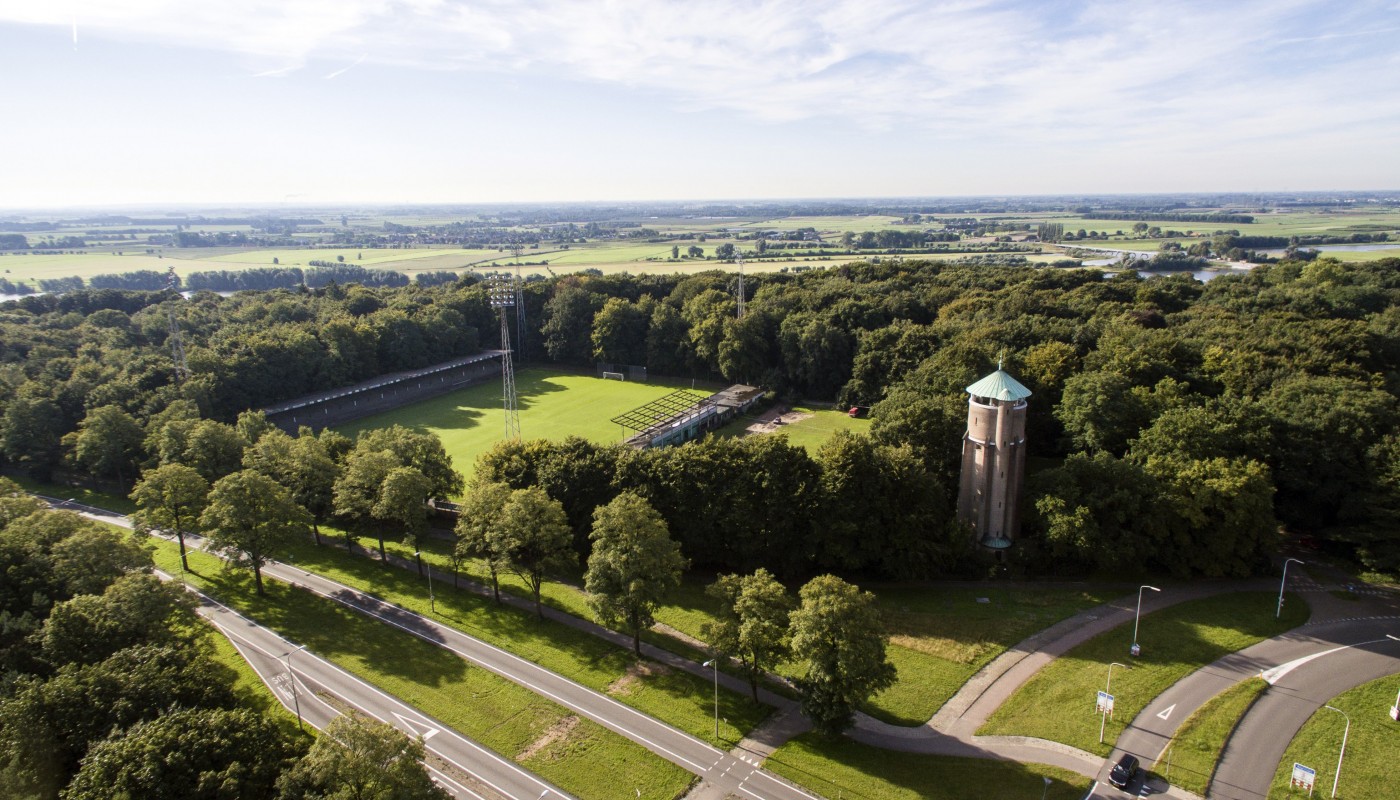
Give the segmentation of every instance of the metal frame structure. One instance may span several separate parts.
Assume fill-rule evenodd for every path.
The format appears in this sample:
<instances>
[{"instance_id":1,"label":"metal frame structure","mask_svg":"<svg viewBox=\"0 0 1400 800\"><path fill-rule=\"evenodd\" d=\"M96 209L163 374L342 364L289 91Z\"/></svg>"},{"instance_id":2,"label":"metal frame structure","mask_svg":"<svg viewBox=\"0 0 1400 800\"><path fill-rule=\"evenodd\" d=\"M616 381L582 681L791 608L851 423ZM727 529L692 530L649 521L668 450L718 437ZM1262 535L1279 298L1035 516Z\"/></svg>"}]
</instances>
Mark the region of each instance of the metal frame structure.
<instances>
[{"instance_id":1,"label":"metal frame structure","mask_svg":"<svg viewBox=\"0 0 1400 800\"><path fill-rule=\"evenodd\" d=\"M697 415L705 409L717 405L710 397L698 395L687 390L678 390L611 419L611 421L640 434L647 435L660 430L671 423Z\"/></svg>"},{"instance_id":2,"label":"metal frame structure","mask_svg":"<svg viewBox=\"0 0 1400 800\"><path fill-rule=\"evenodd\" d=\"M521 437L518 415L518 405L510 341L510 333L507 309L517 306L519 291L518 281L507 275L494 277L488 280L487 291L490 306L498 310L500 316L503 384L503 401L505 416L505 438L517 440Z\"/></svg>"}]
</instances>

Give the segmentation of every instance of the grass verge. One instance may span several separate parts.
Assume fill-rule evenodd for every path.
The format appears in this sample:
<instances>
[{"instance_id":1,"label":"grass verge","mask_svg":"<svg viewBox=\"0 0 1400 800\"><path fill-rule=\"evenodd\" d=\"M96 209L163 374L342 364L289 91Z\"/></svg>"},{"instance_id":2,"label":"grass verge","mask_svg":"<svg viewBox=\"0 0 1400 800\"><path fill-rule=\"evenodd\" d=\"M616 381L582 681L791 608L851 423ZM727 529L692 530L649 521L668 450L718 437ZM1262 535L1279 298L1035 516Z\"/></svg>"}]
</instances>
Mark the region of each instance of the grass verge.
<instances>
[{"instance_id":1,"label":"grass verge","mask_svg":"<svg viewBox=\"0 0 1400 800\"><path fill-rule=\"evenodd\" d=\"M1328 704L1340 709L1349 717L1351 722L1341 776L1337 784L1337 797L1347 800L1379 800L1396 797L1395 765L1400 762L1400 724L1390 719L1388 711L1395 702L1400 683L1396 676L1388 676L1361 685L1333 698ZM1320 797L1330 790L1335 777L1340 746L1346 724L1341 714L1320 707L1294 737L1286 751L1272 782L1269 798L1301 797L1299 793L1288 788L1293 763L1301 763L1317 770L1314 796Z\"/></svg>"},{"instance_id":2,"label":"grass verge","mask_svg":"<svg viewBox=\"0 0 1400 800\"><path fill-rule=\"evenodd\" d=\"M367 558L349 554L343 547L343 535L326 537L321 548L306 542L297 546L289 562L422 615L500 647L592 689L610 694L617 700L698 737L711 739L714 727L714 692L711 680L646 660L639 661L628 651L582 630L549 620L540 620L530 611L496 603L480 594L437 580L433 586L436 610L431 611L426 581L413 571L387 566ZM720 688L720 739L734 744L769 714L770 708L753 704L747 697ZM432 542L424 549L425 561L447 572L446 542ZM408 548L400 543L391 543L398 554L411 554ZM550 589L552 597L560 591L557 586ZM362 545L378 546L367 538Z\"/></svg>"},{"instance_id":3,"label":"grass verge","mask_svg":"<svg viewBox=\"0 0 1400 800\"><path fill-rule=\"evenodd\" d=\"M1224 594L1182 603L1143 617L1138 640L1143 649L1140 658L1129 657L1134 625L1127 623L1087 641L1044 668L1003 704L977 733L1032 736L1065 743L1092 753L1108 755L1118 735L1153 698L1189 673L1224 656L1302 624L1309 614L1305 603L1296 596L1285 607L1283 619L1275 620L1275 596L1261 592ZM1111 689L1115 699L1115 715L1105 726L1103 743L1099 742L1100 717L1094 713L1095 693L1103 688L1110 662L1130 663L1132 668L1115 672Z\"/></svg>"},{"instance_id":4,"label":"grass verge","mask_svg":"<svg viewBox=\"0 0 1400 800\"><path fill-rule=\"evenodd\" d=\"M210 637L214 659L229 668L236 676L233 682L233 691L243 706L271 719L285 732L294 736L314 736L314 729L308 727L305 733L300 729L295 714L279 702L270 688L261 679L230 641L216 628L210 625L213 632Z\"/></svg>"},{"instance_id":5,"label":"grass verge","mask_svg":"<svg viewBox=\"0 0 1400 800\"><path fill-rule=\"evenodd\" d=\"M1083 795L1086 778L1065 770L1044 765L1005 761L891 752L845 739L831 739L808 733L781 746L764 764L765 768L826 798L878 798L882 800L1022 800L1044 796L1049 800L1076 800Z\"/></svg>"},{"instance_id":6,"label":"grass verge","mask_svg":"<svg viewBox=\"0 0 1400 800\"><path fill-rule=\"evenodd\" d=\"M640 796L669 800L683 793L691 782L691 774L587 719L570 724L568 711L487 670L471 667L462 658L411 635L361 616L334 603L276 581L268 581L266 597L255 596L250 575L227 568L221 560L200 552L191 552L189 581L263 625L271 628L497 752L519 760L520 764L582 798L634 798ZM156 566L168 572L179 573L177 546L154 539ZM569 731L543 747L536 747L550 732Z\"/></svg>"},{"instance_id":7,"label":"grass verge","mask_svg":"<svg viewBox=\"0 0 1400 800\"><path fill-rule=\"evenodd\" d=\"M1268 683L1257 677L1242 682L1222 692L1203 705L1178 728L1169 746L1170 758L1166 777L1176 785L1201 796L1206 796L1217 763L1224 747L1239 720L1253 703L1268 687Z\"/></svg>"}]
</instances>

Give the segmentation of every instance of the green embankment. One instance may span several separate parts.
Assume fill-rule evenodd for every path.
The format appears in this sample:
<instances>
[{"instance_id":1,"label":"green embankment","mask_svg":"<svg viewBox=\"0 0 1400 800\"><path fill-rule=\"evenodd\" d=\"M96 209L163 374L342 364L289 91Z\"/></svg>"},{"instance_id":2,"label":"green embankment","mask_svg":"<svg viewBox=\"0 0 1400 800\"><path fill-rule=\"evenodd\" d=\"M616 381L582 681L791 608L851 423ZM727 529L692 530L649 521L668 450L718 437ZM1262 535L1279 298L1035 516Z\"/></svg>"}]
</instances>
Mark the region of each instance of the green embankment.
<instances>
[{"instance_id":1,"label":"green embankment","mask_svg":"<svg viewBox=\"0 0 1400 800\"><path fill-rule=\"evenodd\" d=\"M518 759L520 764L581 798L634 799L638 796L667 800L679 796L691 782L693 776L634 743L588 720L573 720L570 712L487 670L471 667L461 657L398 629L367 618L334 603L276 581L266 581L267 596L255 596L250 573L228 569L218 558L199 552L190 553L190 581L261 624L271 628L501 754ZM177 546L155 539L157 565L168 573L179 574Z\"/></svg>"},{"instance_id":2,"label":"green embankment","mask_svg":"<svg viewBox=\"0 0 1400 800\"><path fill-rule=\"evenodd\" d=\"M1350 718L1350 729L1336 796L1344 800L1388 800L1400 794L1400 781L1395 772L1400 760L1400 724L1390 718L1389 709L1395 704L1400 687L1400 675L1392 675L1366 683L1333 698L1327 704L1338 708ZM1270 789L1269 798L1297 798L1301 793L1288 789L1293 763L1301 763L1316 770L1315 797L1329 797L1336 774L1337 763L1346 723L1342 714L1320 707L1293 739L1283 757Z\"/></svg>"},{"instance_id":3,"label":"green embankment","mask_svg":"<svg viewBox=\"0 0 1400 800\"><path fill-rule=\"evenodd\" d=\"M1152 699L1194 670L1224 656L1302 624L1309 614L1305 603L1297 598L1286 606L1282 620L1275 620L1275 596L1265 592L1227 594L1186 602L1142 617L1138 640L1144 650L1138 659L1129 655L1134 623L1128 622L1074 648L1043 669L1002 705L978 733L1032 736L1065 743L1093 753L1108 755L1119 734ZM1103 744L1099 742L1100 716L1094 713L1096 693L1104 688L1110 662L1128 663L1132 669L1115 669L1111 690L1115 698L1115 715L1105 726Z\"/></svg>"},{"instance_id":4,"label":"green embankment","mask_svg":"<svg viewBox=\"0 0 1400 800\"><path fill-rule=\"evenodd\" d=\"M1171 783L1201 796L1205 797L1217 763L1224 747L1239 720L1260 695L1267 689L1268 684L1260 678L1251 678L1224 691L1205 703L1179 727L1171 742L1166 766L1158 765L1155 771L1164 775Z\"/></svg>"},{"instance_id":5,"label":"green embankment","mask_svg":"<svg viewBox=\"0 0 1400 800\"><path fill-rule=\"evenodd\" d=\"M764 767L826 798L869 798L873 800L1031 800L1044 796L1049 800L1075 800L1083 795L1086 779L1074 773L1047 765L893 752L860 744L844 738L826 738L807 733L783 745L765 762Z\"/></svg>"}]
</instances>

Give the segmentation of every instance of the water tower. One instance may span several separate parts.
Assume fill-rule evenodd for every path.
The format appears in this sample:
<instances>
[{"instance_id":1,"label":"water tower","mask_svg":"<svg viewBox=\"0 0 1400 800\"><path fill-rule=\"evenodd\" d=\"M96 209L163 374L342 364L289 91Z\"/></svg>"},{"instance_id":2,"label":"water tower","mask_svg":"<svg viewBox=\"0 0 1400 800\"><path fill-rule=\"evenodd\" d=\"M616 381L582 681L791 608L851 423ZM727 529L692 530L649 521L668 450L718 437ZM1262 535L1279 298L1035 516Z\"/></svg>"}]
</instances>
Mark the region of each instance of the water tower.
<instances>
[{"instance_id":1,"label":"water tower","mask_svg":"<svg viewBox=\"0 0 1400 800\"><path fill-rule=\"evenodd\" d=\"M966 388L970 396L967 431L964 436L958 506L959 519L972 527L974 540L983 547L999 552L1008 549L1019 532L1020 521L1019 504L1025 465L1027 399L1032 392L1003 370L1000 361L997 370Z\"/></svg>"}]
</instances>

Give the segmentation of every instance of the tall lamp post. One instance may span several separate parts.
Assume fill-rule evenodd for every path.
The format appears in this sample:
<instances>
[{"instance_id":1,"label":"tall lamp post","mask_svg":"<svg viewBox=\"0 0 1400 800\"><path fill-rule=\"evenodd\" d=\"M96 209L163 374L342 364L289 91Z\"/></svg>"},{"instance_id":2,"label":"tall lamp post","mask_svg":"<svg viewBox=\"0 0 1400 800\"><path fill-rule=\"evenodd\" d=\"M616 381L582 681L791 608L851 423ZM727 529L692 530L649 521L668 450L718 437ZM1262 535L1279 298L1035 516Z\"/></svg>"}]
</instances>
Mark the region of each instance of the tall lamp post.
<instances>
[{"instance_id":1,"label":"tall lamp post","mask_svg":"<svg viewBox=\"0 0 1400 800\"><path fill-rule=\"evenodd\" d=\"M1132 646L1131 651L1135 657L1140 651L1138 644L1138 635L1140 619L1143 591L1149 589L1155 592L1161 592L1159 588L1148 585L1140 586L1136 612Z\"/></svg>"},{"instance_id":2,"label":"tall lamp post","mask_svg":"<svg viewBox=\"0 0 1400 800\"><path fill-rule=\"evenodd\" d=\"M1286 583L1288 565L1290 562L1304 564L1301 560L1294 558L1287 558L1284 563L1276 611L1276 619L1281 616L1281 610L1284 600L1284 591Z\"/></svg>"},{"instance_id":3,"label":"tall lamp post","mask_svg":"<svg viewBox=\"0 0 1400 800\"><path fill-rule=\"evenodd\" d=\"M435 614L435 598L432 581L432 567L430 562L427 569L428 584L430 601L430 608ZM421 565L421 551L416 551L414 554L415 558L419 559Z\"/></svg>"},{"instance_id":4,"label":"tall lamp post","mask_svg":"<svg viewBox=\"0 0 1400 800\"><path fill-rule=\"evenodd\" d=\"M1342 766L1349 730L1349 716L1344 712L1337 708L1330 705L1325 705L1324 707L1343 715L1346 722L1338 763L1331 795L1332 799L1336 797L1338 783Z\"/></svg>"},{"instance_id":5,"label":"tall lamp post","mask_svg":"<svg viewBox=\"0 0 1400 800\"><path fill-rule=\"evenodd\" d=\"M1108 667L1107 679L1106 682L1105 695L1111 695L1111 676L1113 667L1118 666L1127 669L1131 668L1127 665L1116 662L1112 662ZM1104 712L1101 716L1101 725L1099 742L1103 744L1103 739L1106 725L1107 709L1105 708Z\"/></svg>"},{"instance_id":6,"label":"tall lamp post","mask_svg":"<svg viewBox=\"0 0 1400 800\"><path fill-rule=\"evenodd\" d=\"M296 684L296 679L291 664L291 657L296 653L305 649L307 645L303 644L295 649L283 654L279 657L284 660L287 667L289 678L291 684L295 710L297 715L299 728L304 731L304 725L299 706L299 695Z\"/></svg>"},{"instance_id":7,"label":"tall lamp post","mask_svg":"<svg viewBox=\"0 0 1400 800\"><path fill-rule=\"evenodd\" d=\"M702 664L703 667L711 667L714 672L714 737L718 742L719 736L718 692L718 656L715 658Z\"/></svg>"}]
</instances>

